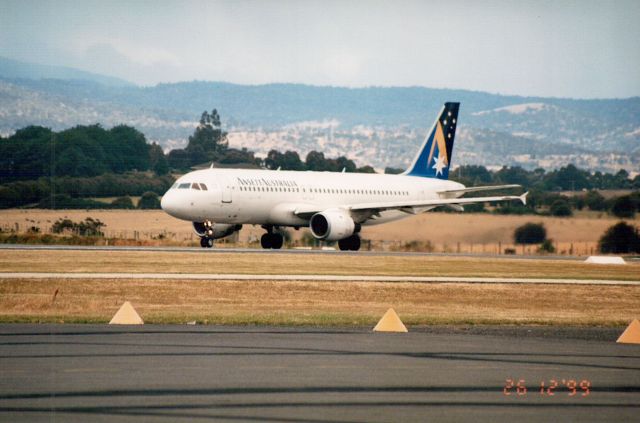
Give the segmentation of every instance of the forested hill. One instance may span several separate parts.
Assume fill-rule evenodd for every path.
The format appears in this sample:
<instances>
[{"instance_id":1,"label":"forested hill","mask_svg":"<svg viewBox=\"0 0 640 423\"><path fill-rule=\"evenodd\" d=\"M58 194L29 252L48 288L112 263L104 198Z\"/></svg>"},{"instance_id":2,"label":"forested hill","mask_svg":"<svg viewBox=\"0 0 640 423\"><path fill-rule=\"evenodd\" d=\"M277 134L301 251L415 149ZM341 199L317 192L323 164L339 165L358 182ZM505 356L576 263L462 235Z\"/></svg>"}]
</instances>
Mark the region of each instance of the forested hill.
<instances>
[{"instance_id":1,"label":"forested hill","mask_svg":"<svg viewBox=\"0 0 640 423\"><path fill-rule=\"evenodd\" d=\"M116 106L152 111L168 119L188 118L215 105L228 121L236 124L263 127L277 127L298 122L328 119L336 119L344 126L367 125L397 126L408 125L421 127L426 126L445 101L458 101L463 104L464 120L475 126L490 127L496 113L502 117L501 126L517 115L543 111L543 104L558 112L563 109L567 112L562 120L553 122L556 126L572 119L575 115L602 121L608 126L619 125L636 129L640 126L640 98L596 100L584 100L500 95L475 91L418 87L377 87L355 88L316 86L293 84L241 85L231 83L198 81L162 84L150 87L128 86L113 86L85 80L11 78L3 77L0 68L0 78L5 83L75 102L90 100L95 104L106 103ZM523 105L520 110L509 106Z\"/></svg>"}]
</instances>

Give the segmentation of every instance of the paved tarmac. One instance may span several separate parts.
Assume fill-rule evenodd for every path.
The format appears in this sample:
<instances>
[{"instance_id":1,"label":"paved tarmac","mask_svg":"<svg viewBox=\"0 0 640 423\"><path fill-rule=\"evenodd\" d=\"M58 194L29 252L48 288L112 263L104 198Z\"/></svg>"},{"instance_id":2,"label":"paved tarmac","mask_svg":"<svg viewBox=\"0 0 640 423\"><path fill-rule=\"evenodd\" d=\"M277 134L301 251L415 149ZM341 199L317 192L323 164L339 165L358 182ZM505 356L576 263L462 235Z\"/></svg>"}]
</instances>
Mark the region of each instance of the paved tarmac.
<instances>
[{"instance_id":1,"label":"paved tarmac","mask_svg":"<svg viewBox=\"0 0 640 423\"><path fill-rule=\"evenodd\" d=\"M275 274L242 274L166 273L116 273L94 272L0 272L0 279L26 279L31 280L48 279L78 279L89 280L100 279L187 280L215 280L284 281L372 282L403 282L426 283L465 283L538 284L610 285L640 285L640 280L632 281L593 279L531 278L461 277L416 276L368 275L327 275L289 274L285 275Z\"/></svg>"},{"instance_id":2,"label":"paved tarmac","mask_svg":"<svg viewBox=\"0 0 640 423\"><path fill-rule=\"evenodd\" d=\"M128 421L161 422L181 420L315 422L534 421L637 421L640 414L640 345L615 344L621 329L524 327L414 328L407 334L372 333L367 329L337 330L193 326L20 325L0 325L0 421L94 422ZM507 378L528 388L505 388ZM556 379L559 387L548 390Z\"/></svg>"}]
</instances>

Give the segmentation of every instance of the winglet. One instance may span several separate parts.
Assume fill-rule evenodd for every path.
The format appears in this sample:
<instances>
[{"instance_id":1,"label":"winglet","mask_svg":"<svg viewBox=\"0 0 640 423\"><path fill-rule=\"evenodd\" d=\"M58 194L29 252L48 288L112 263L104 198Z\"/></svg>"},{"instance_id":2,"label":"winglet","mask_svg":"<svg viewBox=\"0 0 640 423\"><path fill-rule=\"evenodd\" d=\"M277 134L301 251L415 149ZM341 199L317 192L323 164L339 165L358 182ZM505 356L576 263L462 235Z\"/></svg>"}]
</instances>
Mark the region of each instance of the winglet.
<instances>
[{"instance_id":1,"label":"winglet","mask_svg":"<svg viewBox=\"0 0 640 423\"><path fill-rule=\"evenodd\" d=\"M528 191L526 192L520 196L519 197L519 198L522 203L522 204L526 206L527 202L526 203L526 198L529 193Z\"/></svg>"}]
</instances>

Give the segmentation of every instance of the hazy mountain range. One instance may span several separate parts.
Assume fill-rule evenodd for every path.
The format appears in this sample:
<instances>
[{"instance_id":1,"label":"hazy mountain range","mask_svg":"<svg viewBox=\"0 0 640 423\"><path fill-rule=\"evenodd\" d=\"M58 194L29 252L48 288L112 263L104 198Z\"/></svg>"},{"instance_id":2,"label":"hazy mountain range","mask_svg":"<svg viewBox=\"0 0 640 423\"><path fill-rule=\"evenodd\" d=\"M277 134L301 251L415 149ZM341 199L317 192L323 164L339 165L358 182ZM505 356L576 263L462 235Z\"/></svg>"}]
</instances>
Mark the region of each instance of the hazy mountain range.
<instances>
[{"instance_id":1,"label":"hazy mountain range","mask_svg":"<svg viewBox=\"0 0 640 423\"><path fill-rule=\"evenodd\" d=\"M68 68L28 64L0 58L0 134L5 136L26 125L43 125L58 130L81 124L99 123L107 127L123 123L134 126L168 149L184 146L202 111L217 108L234 146L243 146L264 154L271 148L299 150L302 154L315 149L331 155L345 154L362 164L402 167L409 162L444 101L461 101L459 134L454 153L454 164L511 165L552 168L572 163L588 169L614 171L622 168L635 173L640 166L640 98L592 100L507 96L461 90L414 87L392 88L374 87L364 88L320 87L292 84L246 85L196 81L140 87L119 79Z\"/></svg>"}]
</instances>

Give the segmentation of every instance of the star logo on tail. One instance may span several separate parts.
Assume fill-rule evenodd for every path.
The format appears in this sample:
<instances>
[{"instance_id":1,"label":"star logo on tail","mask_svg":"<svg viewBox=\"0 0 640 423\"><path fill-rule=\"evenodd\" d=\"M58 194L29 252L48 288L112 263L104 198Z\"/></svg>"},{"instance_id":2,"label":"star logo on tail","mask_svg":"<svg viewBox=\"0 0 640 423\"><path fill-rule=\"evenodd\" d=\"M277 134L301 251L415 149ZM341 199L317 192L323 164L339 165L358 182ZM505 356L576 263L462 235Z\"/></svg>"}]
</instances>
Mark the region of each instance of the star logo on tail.
<instances>
[{"instance_id":1,"label":"star logo on tail","mask_svg":"<svg viewBox=\"0 0 640 423\"><path fill-rule=\"evenodd\" d=\"M443 173L443 168L444 170L447 166L446 158L440 154L439 155L439 156L433 159L435 163L432 167L436 172L436 176L437 176Z\"/></svg>"}]
</instances>

